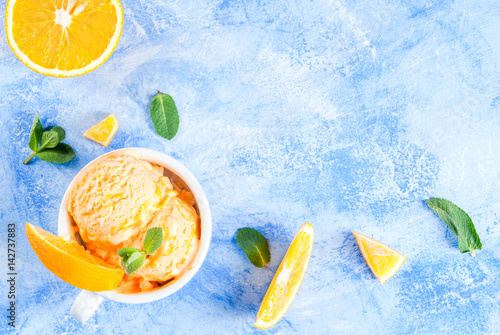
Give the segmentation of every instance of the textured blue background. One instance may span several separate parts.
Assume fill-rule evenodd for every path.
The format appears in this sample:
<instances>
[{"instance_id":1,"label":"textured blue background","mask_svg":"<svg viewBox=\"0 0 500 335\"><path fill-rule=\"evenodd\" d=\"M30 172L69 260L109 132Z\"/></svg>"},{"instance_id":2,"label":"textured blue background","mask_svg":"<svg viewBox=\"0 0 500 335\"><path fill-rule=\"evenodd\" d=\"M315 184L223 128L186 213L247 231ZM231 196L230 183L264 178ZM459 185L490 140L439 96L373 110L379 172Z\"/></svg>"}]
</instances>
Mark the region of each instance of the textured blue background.
<instances>
[{"instance_id":1,"label":"textured blue background","mask_svg":"<svg viewBox=\"0 0 500 335\"><path fill-rule=\"evenodd\" d=\"M500 194L500 116L500 3L496 0L331 1L283 0L177 0L173 1L123 0L125 19L121 40L110 60L92 73L72 79L47 78L30 70L17 60L7 44L4 26L0 32L0 251L6 255L6 223L17 222L18 330L24 334L141 334L148 330L155 334L208 334L259 333L252 326L259 304L297 228L307 220L315 226L316 238L310 265L299 293L285 317L268 333L273 334L500 334ZM69 182L84 165L97 156L114 149L138 146L160 150L178 159L189 168L204 186L213 210L214 230L211 248L203 267L190 283L173 296L147 305L128 305L106 301L84 326L69 317L70 307L79 290L58 279L43 266L30 247L22 229L26 221L56 233L59 202ZM27 167L21 163L30 153L28 146L29 127L37 110L45 127L60 125L67 130L66 142L74 147L78 157L66 165L55 165L35 159ZM475 259L459 253L455 236L422 202L431 195L448 198L470 213L484 246ZM356 230L387 243L409 257L399 272L383 286L376 281L360 255L350 230ZM173 95L180 112L181 124L178 134L171 142L156 136L147 111L156 89ZM256 227L269 239L272 261L264 269L253 268L235 242L235 232L242 226ZM107 150L81 137L83 131L113 112L122 124ZM2 257L2 311L6 305L6 259ZM3 316L0 331L10 331Z\"/></svg>"}]
</instances>

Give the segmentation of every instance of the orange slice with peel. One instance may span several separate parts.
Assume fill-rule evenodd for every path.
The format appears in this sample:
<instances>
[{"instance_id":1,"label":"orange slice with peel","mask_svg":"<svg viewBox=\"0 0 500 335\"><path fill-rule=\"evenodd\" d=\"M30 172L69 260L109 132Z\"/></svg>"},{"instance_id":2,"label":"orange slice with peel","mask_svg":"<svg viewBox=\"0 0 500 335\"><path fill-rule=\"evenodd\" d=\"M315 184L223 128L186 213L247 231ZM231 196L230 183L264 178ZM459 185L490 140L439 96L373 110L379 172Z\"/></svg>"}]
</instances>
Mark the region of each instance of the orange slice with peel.
<instances>
[{"instance_id":1,"label":"orange slice with peel","mask_svg":"<svg viewBox=\"0 0 500 335\"><path fill-rule=\"evenodd\" d=\"M59 77L69 77L81 75L90 72L101 65L111 56L119 41L123 25L123 12L120 0L8 0L5 16L7 39L10 46L19 60L33 70L41 74Z\"/></svg>"},{"instance_id":2,"label":"orange slice with peel","mask_svg":"<svg viewBox=\"0 0 500 335\"><path fill-rule=\"evenodd\" d=\"M92 291L107 291L115 289L121 281L124 273L121 269L117 269L106 263L101 259L92 255L75 241L67 241L62 238L33 225L26 223L25 230L29 241L33 249L43 264L52 272L61 279L72 285L85 290Z\"/></svg>"},{"instance_id":3,"label":"orange slice with peel","mask_svg":"<svg viewBox=\"0 0 500 335\"><path fill-rule=\"evenodd\" d=\"M314 237L314 230L312 224L306 223L298 230L274 277L262 302L255 321L255 327L261 329L267 329L273 326L281 319L288 309L293 301L302 282L308 265L312 250Z\"/></svg>"},{"instance_id":4,"label":"orange slice with peel","mask_svg":"<svg viewBox=\"0 0 500 335\"><path fill-rule=\"evenodd\" d=\"M383 284L394 275L405 261L406 257L400 253L384 244L359 233L353 232L361 252L367 264L376 278Z\"/></svg>"},{"instance_id":5,"label":"orange slice with peel","mask_svg":"<svg viewBox=\"0 0 500 335\"><path fill-rule=\"evenodd\" d=\"M107 147L114 136L119 126L118 121L113 113L105 119L99 123L95 125L86 131L83 135L84 137L93 141L105 147Z\"/></svg>"}]
</instances>

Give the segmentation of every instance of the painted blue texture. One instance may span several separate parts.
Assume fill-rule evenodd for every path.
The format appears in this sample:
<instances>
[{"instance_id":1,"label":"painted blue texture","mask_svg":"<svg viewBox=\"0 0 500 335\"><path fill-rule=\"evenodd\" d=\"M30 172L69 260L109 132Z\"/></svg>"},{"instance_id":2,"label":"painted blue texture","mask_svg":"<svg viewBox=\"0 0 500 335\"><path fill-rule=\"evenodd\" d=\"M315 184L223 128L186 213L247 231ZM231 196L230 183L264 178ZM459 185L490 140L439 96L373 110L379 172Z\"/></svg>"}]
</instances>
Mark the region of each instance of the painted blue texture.
<instances>
[{"instance_id":1,"label":"painted blue texture","mask_svg":"<svg viewBox=\"0 0 500 335\"><path fill-rule=\"evenodd\" d=\"M19 62L8 46L3 25L0 34L0 251L6 255L6 223L17 223L17 326L14 332L25 334L146 334L233 334L260 333L251 327L262 297L298 227L307 220L315 226L316 238L310 265L299 293L284 318L268 334L500 334L500 146L500 2L496 0L457 1L317 0L123 0L125 19L122 37L114 54L101 68L81 77L62 79L38 75ZM204 265L191 282L173 296L145 305L128 305L106 301L84 326L69 317L70 308L79 290L58 279L42 265L30 247L22 229L26 221L56 233L59 202L69 182L84 165L100 154L123 147L147 147L173 155L191 170L205 189L213 211L214 229L212 245ZM44 126L62 125L78 156L68 164L56 165L35 159L27 167L21 163L30 153L28 146L29 129L35 112L39 110ZM431 195L450 199L471 215L484 246L475 259L459 253L456 237L422 202ZM390 245L409 258L398 273L383 286L376 281L359 252L351 231L358 231ZM156 135L147 111L156 89L173 95L180 113L180 131L171 142ZM263 269L253 267L235 242L236 229L246 226L257 228L269 239L272 261ZM120 129L107 149L83 138L80 134L112 112L120 122ZM1 284L2 315L6 315L6 260L3 256ZM2 316L1 333L11 332Z\"/></svg>"}]
</instances>

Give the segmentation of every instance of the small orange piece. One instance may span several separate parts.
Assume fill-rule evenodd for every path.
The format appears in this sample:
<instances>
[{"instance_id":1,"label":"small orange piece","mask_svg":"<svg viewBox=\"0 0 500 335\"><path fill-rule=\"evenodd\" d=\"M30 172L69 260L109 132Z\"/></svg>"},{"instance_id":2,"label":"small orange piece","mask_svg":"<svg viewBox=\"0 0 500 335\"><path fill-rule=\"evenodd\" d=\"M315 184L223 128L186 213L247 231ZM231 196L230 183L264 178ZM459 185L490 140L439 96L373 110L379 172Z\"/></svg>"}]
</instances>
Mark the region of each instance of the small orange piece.
<instances>
[{"instance_id":1,"label":"small orange piece","mask_svg":"<svg viewBox=\"0 0 500 335\"><path fill-rule=\"evenodd\" d=\"M123 12L120 0L8 0L5 15L6 30L8 43L18 59L33 70L41 74L59 77L70 77L85 74L95 69L105 62L111 55L116 47L120 38L123 25Z\"/></svg>"},{"instance_id":2,"label":"small orange piece","mask_svg":"<svg viewBox=\"0 0 500 335\"><path fill-rule=\"evenodd\" d=\"M274 277L262 302L256 318L254 326L260 329L268 329L277 323L284 315L293 301L298 291L307 269L312 250L314 237L314 230L312 224L306 223L298 230Z\"/></svg>"},{"instance_id":3,"label":"small orange piece","mask_svg":"<svg viewBox=\"0 0 500 335\"><path fill-rule=\"evenodd\" d=\"M406 257L395 250L380 242L359 233L353 232L361 252L367 264L376 278L383 284L394 275L405 261Z\"/></svg>"},{"instance_id":4,"label":"small orange piece","mask_svg":"<svg viewBox=\"0 0 500 335\"><path fill-rule=\"evenodd\" d=\"M95 125L86 131L83 135L84 137L93 141L105 147L107 147L118 129L119 125L118 121L113 113L105 119L99 123Z\"/></svg>"},{"instance_id":5,"label":"small orange piece","mask_svg":"<svg viewBox=\"0 0 500 335\"><path fill-rule=\"evenodd\" d=\"M52 272L61 279L72 285L85 290L92 291L107 291L115 289L121 281L124 273L121 269L116 269L106 263L101 259L92 255L75 241L66 241L61 237L50 233L36 226L26 223L26 234L33 249L43 264Z\"/></svg>"}]
</instances>

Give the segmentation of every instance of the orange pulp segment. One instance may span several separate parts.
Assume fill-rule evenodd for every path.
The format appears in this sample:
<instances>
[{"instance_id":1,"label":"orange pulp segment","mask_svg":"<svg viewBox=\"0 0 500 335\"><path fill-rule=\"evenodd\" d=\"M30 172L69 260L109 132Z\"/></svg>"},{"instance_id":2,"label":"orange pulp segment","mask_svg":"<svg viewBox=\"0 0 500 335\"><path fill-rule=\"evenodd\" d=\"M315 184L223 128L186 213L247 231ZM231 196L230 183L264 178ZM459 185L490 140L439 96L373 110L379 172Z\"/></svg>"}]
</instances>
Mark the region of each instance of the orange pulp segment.
<instances>
[{"instance_id":1,"label":"orange pulp segment","mask_svg":"<svg viewBox=\"0 0 500 335\"><path fill-rule=\"evenodd\" d=\"M123 12L120 0L8 0L5 15L7 37L9 44L17 57L26 65L33 70L41 74L60 77L68 77L81 75L93 70L105 62L111 55L118 43L121 34L123 23Z\"/></svg>"},{"instance_id":2,"label":"orange pulp segment","mask_svg":"<svg viewBox=\"0 0 500 335\"><path fill-rule=\"evenodd\" d=\"M119 126L118 121L113 113L105 119L99 123L95 125L86 131L83 135L84 137L93 141L105 147L107 147L114 136Z\"/></svg>"},{"instance_id":3,"label":"orange pulp segment","mask_svg":"<svg viewBox=\"0 0 500 335\"><path fill-rule=\"evenodd\" d=\"M384 283L394 275L405 261L406 257L395 250L380 242L359 233L353 232L361 252L367 264L380 283Z\"/></svg>"},{"instance_id":4,"label":"orange pulp segment","mask_svg":"<svg viewBox=\"0 0 500 335\"><path fill-rule=\"evenodd\" d=\"M120 269L116 269L106 263L101 259L92 255L75 241L67 241L62 238L33 225L26 223L26 234L33 249L43 264L52 272L61 279L72 285L85 290L92 291L107 291L115 289L122 279L124 272Z\"/></svg>"},{"instance_id":5,"label":"orange pulp segment","mask_svg":"<svg viewBox=\"0 0 500 335\"><path fill-rule=\"evenodd\" d=\"M314 237L314 230L312 224L306 223L298 230L274 277L262 302L256 318L254 326L260 329L268 329L277 323L287 311L296 295L306 272L312 250Z\"/></svg>"}]
</instances>

